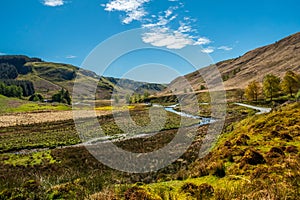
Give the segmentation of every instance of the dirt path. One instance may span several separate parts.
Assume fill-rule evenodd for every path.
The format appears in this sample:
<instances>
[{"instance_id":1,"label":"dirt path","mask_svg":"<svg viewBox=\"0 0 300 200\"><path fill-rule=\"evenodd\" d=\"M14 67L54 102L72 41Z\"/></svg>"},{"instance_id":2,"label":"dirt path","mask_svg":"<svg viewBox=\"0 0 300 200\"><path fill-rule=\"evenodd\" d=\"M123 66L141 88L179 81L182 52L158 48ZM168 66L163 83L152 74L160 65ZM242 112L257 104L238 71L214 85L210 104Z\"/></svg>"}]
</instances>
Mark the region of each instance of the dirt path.
<instances>
[{"instance_id":1,"label":"dirt path","mask_svg":"<svg viewBox=\"0 0 300 200\"><path fill-rule=\"evenodd\" d=\"M4 115L0 116L0 127L6 127L18 125L43 123L47 122L62 121L73 119L73 111L44 111L46 112L26 113L19 113ZM97 116L101 116L111 114L111 111L96 111ZM89 117L90 116L87 112L83 111L80 115L80 117L85 118ZM79 112L81 111L76 111Z\"/></svg>"}]
</instances>

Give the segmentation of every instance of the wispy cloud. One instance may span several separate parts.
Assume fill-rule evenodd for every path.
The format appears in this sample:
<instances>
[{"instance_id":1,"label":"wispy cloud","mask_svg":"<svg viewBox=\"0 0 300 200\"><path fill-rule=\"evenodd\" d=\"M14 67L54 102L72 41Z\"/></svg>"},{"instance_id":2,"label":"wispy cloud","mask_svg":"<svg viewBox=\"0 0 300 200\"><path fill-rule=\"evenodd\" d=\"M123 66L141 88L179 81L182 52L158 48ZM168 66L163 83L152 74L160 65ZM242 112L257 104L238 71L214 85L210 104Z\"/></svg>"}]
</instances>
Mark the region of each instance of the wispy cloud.
<instances>
[{"instance_id":1,"label":"wispy cloud","mask_svg":"<svg viewBox=\"0 0 300 200\"><path fill-rule=\"evenodd\" d=\"M54 7L59 6L65 5L63 4L65 3L64 0L44 0L43 4L46 6Z\"/></svg>"},{"instance_id":2,"label":"wispy cloud","mask_svg":"<svg viewBox=\"0 0 300 200\"><path fill-rule=\"evenodd\" d=\"M204 54L205 53L209 54L214 52L215 48L213 47L206 47L208 48L204 48L201 50Z\"/></svg>"},{"instance_id":3,"label":"wispy cloud","mask_svg":"<svg viewBox=\"0 0 300 200\"><path fill-rule=\"evenodd\" d=\"M229 51L233 49L232 47L225 46L221 46L217 48L220 50Z\"/></svg>"},{"instance_id":4,"label":"wispy cloud","mask_svg":"<svg viewBox=\"0 0 300 200\"><path fill-rule=\"evenodd\" d=\"M0 55L6 55L6 53L0 52Z\"/></svg>"},{"instance_id":5,"label":"wispy cloud","mask_svg":"<svg viewBox=\"0 0 300 200\"><path fill-rule=\"evenodd\" d=\"M122 20L123 24L128 24L134 21L139 21L142 27L146 30L142 38L145 43L149 43L153 45L153 46L166 47L170 49L180 49L190 45L207 45L211 43L210 39L205 37L201 37L198 32L193 26L196 20L188 16L180 16L185 13L184 4L178 0L168 0L170 3L169 7L163 9L159 12L153 13L149 10L146 9L146 3L151 3L152 0L111 0L107 3L102 5L106 11L112 12L113 11L118 11L125 12L125 16ZM205 52L210 52L215 50L208 48Z\"/></svg>"},{"instance_id":6,"label":"wispy cloud","mask_svg":"<svg viewBox=\"0 0 300 200\"><path fill-rule=\"evenodd\" d=\"M71 59L77 58L78 57L73 55L69 55L64 58Z\"/></svg>"},{"instance_id":7,"label":"wispy cloud","mask_svg":"<svg viewBox=\"0 0 300 200\"><path fill-rule=\"evenodd\" d=\"M196 45L206 45L211 43L211 42L208 38L202 37L201 38L197 38L199 39L193 44Z\"/></svg>"},{"instance_id":8,"label":"wispy cloud","mask_svg":"<svg viewBox=\"0 0 300 200\"><path fill-rule=\"evenodd\" d=\"M192 45L193 43L193 39L189 35L181 33L182 32L177 31L173 31L166 28L154 28L156 29L151 29L150 31L145 33L142 38L145 43L149 43L153 45L154 46L162 47L166 47L170 49L179 49L183 48L188 45Z\"/></svg>"}]
</instances>

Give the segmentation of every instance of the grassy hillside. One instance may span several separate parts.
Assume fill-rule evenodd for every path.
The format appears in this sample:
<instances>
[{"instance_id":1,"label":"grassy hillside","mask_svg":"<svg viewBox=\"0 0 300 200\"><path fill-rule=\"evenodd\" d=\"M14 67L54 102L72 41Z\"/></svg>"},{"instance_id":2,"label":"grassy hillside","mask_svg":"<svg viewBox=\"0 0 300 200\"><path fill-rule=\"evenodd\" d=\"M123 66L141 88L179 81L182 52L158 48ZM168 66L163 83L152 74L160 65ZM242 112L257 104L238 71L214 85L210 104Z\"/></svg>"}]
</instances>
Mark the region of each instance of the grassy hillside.
<instances>
[{"instance_id":1,"label":"grassy hillside","mask_svg":"<svg viewBox=\"0 0 300 200\"><path fill-rule=\"evenodd\" d=\"M16 98L9 98L2 95L0 95L0 116L4 114L4 115L8 113L24 113L28 112L47 111L60 111L71 110L71 107L63 104L52 104L44 103L30 102Z\"/></svg>"},{"instance_id":2,"label":"grassy hillside","mask_svg":"<svg viewBox=\"0 0 300 200\"><path fill-rule=\"evenodd\" d=\"M176 174L178 180L135 186L130 191L132 195L144 195L149 197L149 199L253 199L297 199L300 194L300 137L299 133L300 127L299 113L300 109L300 103L294 103L281 106L277 108L269 114L265 115L254 115L227 127L225 132L221 136L209 155L202 159L198 160Z\"/></svg>"},{"instance_id":3,"label":"grassy hillside","mask_svg":"<svg viewBox=\"0 0 300 200\"><path fill-rule=\"evenodd\" d=\"M97 99L109 99L114 90L120 91L120 94L124 96L133 92L133 91L138 92L142 94L146 91L150 93L154 93L158 91L162 91L165 87L165 86L159 84L143 83L130 80L126 79L120 79L109 77L100 77L93 72L76 67L71 65L66 64L43 62L28 62L24 66L31 68L32 72L25 75L20 75L17 79L25 80L29 80L33 81L35 88L37 92L49 97L62 88L62 87L72 92L74 81L78 72L81 76L80 82L84 83L86 80L83 79L92 79L97 82L98 80Z\"/></svg>"}]
</instances>

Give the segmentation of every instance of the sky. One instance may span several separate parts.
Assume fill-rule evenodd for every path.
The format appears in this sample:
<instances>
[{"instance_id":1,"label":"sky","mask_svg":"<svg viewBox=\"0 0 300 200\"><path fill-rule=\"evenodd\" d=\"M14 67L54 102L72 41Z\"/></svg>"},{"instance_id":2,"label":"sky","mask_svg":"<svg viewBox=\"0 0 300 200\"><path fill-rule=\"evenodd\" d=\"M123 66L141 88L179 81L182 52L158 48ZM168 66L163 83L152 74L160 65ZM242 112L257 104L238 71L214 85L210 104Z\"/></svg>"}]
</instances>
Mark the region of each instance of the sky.
<instances>
[{"instance_id":1,"label":"sky","mask_svg":"<svg viewBox=\"0 0 300 200\"><path fill-rule=\"evenodd\" d=\"M172 52L188 48L200 47L199 53L206 54L210 57L212 63L231 58L241 56L249 50L275 42L289 35L300 31L300 2L296 0L254 0L248 1L224 0L87 0L2 0L0 4L2 8L0 14L1 21L0 32L0 55L24 55L41 58L45 61L67 63L86 68L95 71L101 75L120 77L127 73L129 78L153 82L168 82L177 76L191 72L196 69L184 60L173 55ZM95 48L116 35L137 28L142 29L142 34L133 39L133 43L144 43L154 48L129 53L113 60L111 66L107 67L103 73L98 68L101 62L89 65L84 65L87 58ZM105 50L104 56L109 52L114 53L115 48L120 48L123 44L121 39L118 45ZM143 72L131 71L139 66L145 70ZM144 73L152 76L143 77ZM165 48L165 52L158 48ZM98 59L102 59L101 53ZM163 70L172 68L173 70Z\"/></svg>"}]
</instances>

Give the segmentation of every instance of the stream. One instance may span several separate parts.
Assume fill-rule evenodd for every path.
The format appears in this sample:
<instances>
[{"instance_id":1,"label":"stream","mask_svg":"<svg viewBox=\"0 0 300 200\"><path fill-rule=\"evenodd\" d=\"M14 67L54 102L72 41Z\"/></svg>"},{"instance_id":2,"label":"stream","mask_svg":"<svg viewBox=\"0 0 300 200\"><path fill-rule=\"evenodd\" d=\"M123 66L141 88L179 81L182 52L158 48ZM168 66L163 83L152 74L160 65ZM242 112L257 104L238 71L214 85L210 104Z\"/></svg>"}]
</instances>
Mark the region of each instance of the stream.
<instances>
[{"instance_id":1,"label":"stream","mask_svg":"<svg viewBox=\"0 0 300 200\"><path fill-rule=\"evenodd\" d=\"M74 147L80 147L90 145L94 145L100 143L123 141L131 139L140 138L147 138L152 136L156 134L158 132L151 132L153 133L149 133L131 134L119 134L111 136L103 136L81 143L75 145L71 145L67 146L57 147L57 149L61 148L59 149ZM166 111L174 113L180 116L194 119L198 119L202 121L198 122L200 123L192 126L202 126L210 124L216 122L217 120L210 117L202 117L175 110L176 106L179 104L175 104L177 105L165 106L164 108ZM266 108L239 103L234 103L237 105L250 108L259 111L255 114L262 114L271 112L272 108ZM44 148L42 149L26 149L16 152L11 153L13 154L27 154L40 151L49 150L49 148ZM164 107L160 105L154 104L153 107Z\"/></svg>"},{"instance_id":2,"label":"stream","mask_svg":"<svg viewBox=\"0 0 300 200\"><path fill-rule=\"evenodd\" d=\"M85 142L74 145L73 145L58 147L55 149L60 149L74 147L80 147L89 145L93 145L101 143L114 142L127 140L131 139L142 138L148 138L158 133L156 132L151 133L130 134L120 134L109 136L102 136L98 138L95 138ZM169 106L165 106L164 108L167 112L171 112L183 117L202 120L198 123L200 124L192 125L193 126L202 126L207 125L211 123L216 122L216 120L211 118L206 117L202 117L193 115L175 110L176 105ZM16 152L11 153L13 154L27 154L40 151L49 150L49 148L44 148L42 149L26 149ZM155 104L153 107L163 107L163 106Z\"/></svg>"}]
</instances>

